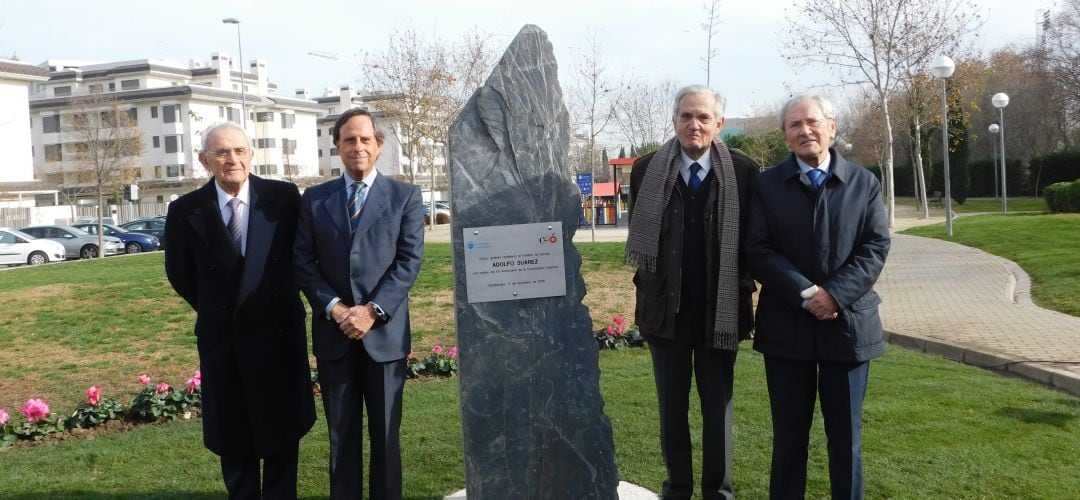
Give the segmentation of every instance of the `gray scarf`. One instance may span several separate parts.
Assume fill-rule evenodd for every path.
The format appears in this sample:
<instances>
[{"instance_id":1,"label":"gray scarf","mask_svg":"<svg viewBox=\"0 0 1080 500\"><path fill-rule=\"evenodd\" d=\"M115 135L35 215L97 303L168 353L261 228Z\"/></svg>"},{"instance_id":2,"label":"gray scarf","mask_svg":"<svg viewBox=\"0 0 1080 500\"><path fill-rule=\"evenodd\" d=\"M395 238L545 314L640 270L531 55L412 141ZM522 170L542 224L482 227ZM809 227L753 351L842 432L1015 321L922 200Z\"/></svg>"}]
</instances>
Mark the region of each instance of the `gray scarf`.
<instances>
[{"instance_id":1,"label":"gray scarf","mask_svg":"<svg viewBox=\"0 0 1080 500\"><path fill-rule=\"evenodd\" d=\"M733 162L728 148L722 141L714 140L710 157L718 186L716 201L719 246L716 312L711 344L715 349L738 350L739 277L738 257L739 241L739 198ZM676 163L680 160L681 146L676 137L664 144L656 153L647 166L639 191L635 195L633 216L631 220L625 254L626 264L655 272L663 217L680 170Z\"/></svg>"}]
</instances>

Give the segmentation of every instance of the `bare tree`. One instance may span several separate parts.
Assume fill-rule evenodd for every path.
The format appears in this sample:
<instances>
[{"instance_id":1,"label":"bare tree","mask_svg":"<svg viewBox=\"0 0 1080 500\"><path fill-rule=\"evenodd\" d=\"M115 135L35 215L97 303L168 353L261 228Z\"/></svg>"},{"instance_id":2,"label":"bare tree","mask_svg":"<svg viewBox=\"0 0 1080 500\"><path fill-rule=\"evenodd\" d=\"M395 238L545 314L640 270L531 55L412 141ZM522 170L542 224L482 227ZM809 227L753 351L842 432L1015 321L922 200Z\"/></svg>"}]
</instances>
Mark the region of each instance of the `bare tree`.
<instances>
[{"instance_id":1,"label":"bare tree","mask_svg":"<svg viewBox=\"0 0 1080 500\"><path fill-rule=\"evenodd\" d=\"M1065 106L1070 119L1074 124L1080 112L1080 0L1063 0L1060 9L1053 15L1045 32L1045 43L1043 55L1047 69L1051 77L1057 84L1057 88L1062 95L1061 104Z\"/></svg>"},{"instance_id":2,"label":"bare tree","mask_svg":"<svg viewBox=\"0 0 1080 500\"><path fill-rule=\"evenodd\" d=\"M135 108L123 108L120 100L98 93L71 98L70 105L73 113L66 116L65 133L74 140L72 146L81 180L88 180L96 194L97 206L99 257L104 255L102 224L104 215L104 199L106 195L114 193L137 176L139 165L138 161L145 148L134 112Z\"/></svg>"},{"instance_id":3,"label":"bare tree","mask_svg":"<svg viewBox=\"0 0 1080 500\"><path fill-rule=\"evenodd\" d=\"M629 84L623 87L617 92L616 99L619 104L614 110L613 117L621 135L637 150L647 149L653 146L657 147L673 134L672 112L671 103L676 90L674 82L668 77L655 82L638 82L631 77Z\"/></svg>"},{"instance_id":4,"label":"bare tree","mask_svg":"<svg viewBox=\"0 0 1080 500\"><path fill-rule=\"evenodd\" d=\"M571 88L571 112L576 128L581 128L588 141L588 158L591 175L595 181L597 160L596 139L603 132L614 117L614 106L611 99L611 93L615 88L608 80L602 54L603 39L600 30L591 27L586 40L586 46L576 49L571 65L571 74L574 79ZM590 214L590 226L592 230L592 240L595 241L595 215ZM594 197L589 206L595 207Z\"/></svg>"},{"instance_id":5,"label":"bare tree","mask_svg":"<svg viewBox=\"0 0 1080 500\"><path fill-rule=\"evenodd\" d=\"M706 54L702 59L705 64L706 76L706 86L711 87L711 62L720 51L713 47L713 41L721 23L719 8L720 0L711 0L702 7L705 13L705 20L701 26L706 35L707 40L706 49Z\"/></svg>"},{"instance_id":6,"label":"bare tree","mask_svg":"<svg viewBox=\"0 0 1080 500\"><path fill-rule=\"evenodd\" d=\"M982 24L975 5L969 0L878 0L854 2L843 0L803 0L796 4L793 15L787 19L790 40L782 50L787 58L795 64L826 64L838 72L844 84L870 84L880 105L885 132L885 161L881 164L886 185L887 210L891 228L895 217L895 193L893 187L893 128L889 105L890 98L907 83L906 76L925 70L929 60L946 48L953 46Z\"/></svg>"}]
</instances>

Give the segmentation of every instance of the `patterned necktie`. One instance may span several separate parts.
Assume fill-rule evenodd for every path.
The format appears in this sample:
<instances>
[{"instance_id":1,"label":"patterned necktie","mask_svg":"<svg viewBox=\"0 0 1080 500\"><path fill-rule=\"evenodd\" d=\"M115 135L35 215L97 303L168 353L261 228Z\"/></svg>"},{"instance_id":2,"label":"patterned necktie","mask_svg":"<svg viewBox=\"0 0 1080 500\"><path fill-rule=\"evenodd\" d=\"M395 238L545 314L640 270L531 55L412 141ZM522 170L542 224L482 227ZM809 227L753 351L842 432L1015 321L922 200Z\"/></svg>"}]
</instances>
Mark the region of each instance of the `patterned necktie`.
<instances>
[{"instance_id":1,"label":"patterned necktie","mask_svg":"<svg viewBox=\"0 0 1080 500\"><path fill-rule=\"evenodd\" d=\"M695 190L701 185L702 181L698 174L702 169L699 163L695 162L689 167L690 174L689 178L688 185L692 190Z\"/></svg>"},{"instance_id":2,"label":"patterned necktie","mask_svg":"<svg viewBox=\"0 0 1080 500\"><path fill-rule=\"evenodd\" d=\"M227 227L229 233L232 241L238 253L242 253L242 232L241 219L238 208L241 202L239 199L234 197L229 200L227 204L230 210L230 216Z\"/></svg>"},{"instance_id":3,"label":"patterned necktie","mask_svg":"<svg viewBox=\"0 0 1080 500\"><path fill-rule=\"evenodd\" d=\"M816 168L808 170L807 175L810 180L815 191L820 189L820 188L823 183L826 176L826 172Z\"/></svg>"},{"instance_id":4,"label":"patterned necktie","mask_svg":"<svg viewBox=\"0 0 1080 500\"><path fill-rule=\"evenodd\" d=\"M353 192L350 201L350 219L351 231L354 231L358 228L359 220L366 198L367 192L367 184L361 181L353 182Z\"/></svg>"}]
</instances>

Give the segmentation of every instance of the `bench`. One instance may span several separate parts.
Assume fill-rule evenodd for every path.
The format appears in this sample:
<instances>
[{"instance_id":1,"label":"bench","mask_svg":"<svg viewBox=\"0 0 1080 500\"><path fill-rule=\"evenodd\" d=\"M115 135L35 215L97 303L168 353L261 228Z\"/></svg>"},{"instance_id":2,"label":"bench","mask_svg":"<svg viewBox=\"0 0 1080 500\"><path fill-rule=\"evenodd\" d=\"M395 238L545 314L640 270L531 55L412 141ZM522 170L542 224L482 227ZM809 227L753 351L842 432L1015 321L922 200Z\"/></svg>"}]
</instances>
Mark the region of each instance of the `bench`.
<instances>
[{"instance_id":1,"label":"bench","mask_svg":"<svg viewBox=\"0 0 1080 500\"><path fill-rule=\"evenodd\" d=\"M940 191L934 191L928 199L929 205L937 204L939 207L943 207L942 199L943 195Z\"/></svg>"}]
</instances>

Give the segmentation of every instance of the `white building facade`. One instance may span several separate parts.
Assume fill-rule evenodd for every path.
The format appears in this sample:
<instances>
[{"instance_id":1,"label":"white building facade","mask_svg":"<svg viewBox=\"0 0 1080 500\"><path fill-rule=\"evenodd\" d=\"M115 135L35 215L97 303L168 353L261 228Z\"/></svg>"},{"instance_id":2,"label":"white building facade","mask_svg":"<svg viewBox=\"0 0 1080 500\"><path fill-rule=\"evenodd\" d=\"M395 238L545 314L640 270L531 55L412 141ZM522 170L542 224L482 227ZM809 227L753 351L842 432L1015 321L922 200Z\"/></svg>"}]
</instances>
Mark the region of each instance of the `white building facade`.
<instances>
[{"instance_id":1,"label":"white building facade","mask_svg":"<svg viewBox=\"0 0 1080 500\"><path fill-rule=\"evenodd\" d=\"M72 97L97 94L116 99L140 129L144 146L136 178L142 203L160 203L198 187L211 176L198 161L203 129L225 121L244 123L243 108L247 110L246 130L253 143L252 173L265 177L293 181L319 175L316 121L322 109L315 101L275 95L276 86L269 82L265 61L252 60L248 72L238 72L227 53L213 53L209 62L191 60L188 65L157 59L74 65L60 61L45 62L51 76L48 81L33 85L30 97L30 129L33 146L33 173L39 179L60 179L59 184L73 190L79 187L80 165L73 160L76 143L67 126L67 115L74 113L69 102Z\"/></svg>"},{"instance_id":2,"label":"white building facade","mask_svg":"<svg viewBox=\"0 0 1080 500\"><path fill-rule=\"evenodd\" d=\"M34 181L34 157L31 139L28 88L30 84L45 82L50 77L47 70L16 61L0 59L0 149L3 153L3 161L0 161L0 182Z\"/></svg>"}]
</instances>

